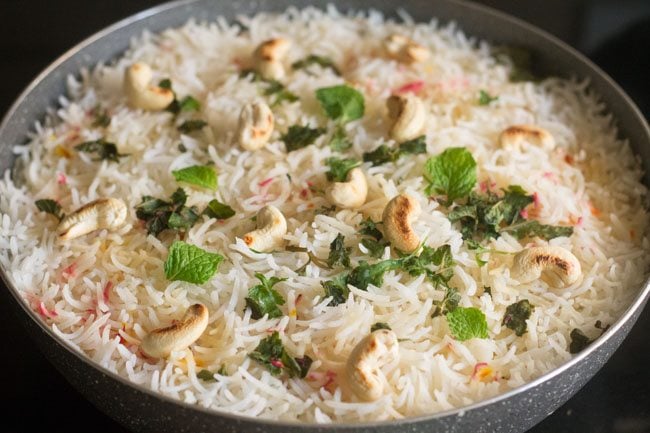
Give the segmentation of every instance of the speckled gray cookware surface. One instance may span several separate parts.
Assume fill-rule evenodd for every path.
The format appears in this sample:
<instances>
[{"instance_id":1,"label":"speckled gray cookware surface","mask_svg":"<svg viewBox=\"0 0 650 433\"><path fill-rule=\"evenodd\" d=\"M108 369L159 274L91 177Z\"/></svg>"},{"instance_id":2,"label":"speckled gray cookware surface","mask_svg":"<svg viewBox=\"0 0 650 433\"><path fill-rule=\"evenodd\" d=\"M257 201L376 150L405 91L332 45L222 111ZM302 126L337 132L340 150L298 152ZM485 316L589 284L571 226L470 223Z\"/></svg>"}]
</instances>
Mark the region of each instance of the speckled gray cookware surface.
<instances>
[{"instance_id":1,"label":"speckled gray cookware surface","mask_svg":"<svg viewBox=\"0 0 650 433\"><path fill-rule=\"evenodd\" d=\"M4 301L12 304L19 320L23 322L44 353L75 387L99 408L133 430L152 432L249 432L282 433L313 432L379 433L398 432L521 432L534 425L566 401L598 371L626 336L650 296L650 288L646 283L629 309L602 337L568 363L528 384L506 394L460 409L428 416L390 422L320 426L264 421L208 411L155 394L90 363L85 357L64 345L20 299L9 283L4 270L0 268L0 275L6 286L0 288ZM115 58L127 48L130 38L148 29L154 32L181 25L191 17L210 20L220 15L232 20L237 14L253 14L259 11L284 11L288 6L326 5L322 0L249 0L237 2L197 0L171 3L143 12L102 31L71 50L54 63L30 85L7 114L0 128L0 174L12 167L12 145L26 142L27 132L37 120L43 119L47 108L56 106L57 97L65 91L65 77L97 63ZM616 119L622 136L628 139L634 150L641 158L646 173L650 171L650 131L643 117L622 90L601 71L578 53L549 35L520 21L482 6L451 0L403 0L398 4L419 22L436 16L441 22L456 21L467 34L495 42L529 47L534 53L537 72L562 76L589 77L593 87L603 98ZM342 10L375 8L390 16L395 15L395 3L387 0L349 0L338 6Z\"/></svg>"}]
</instances>

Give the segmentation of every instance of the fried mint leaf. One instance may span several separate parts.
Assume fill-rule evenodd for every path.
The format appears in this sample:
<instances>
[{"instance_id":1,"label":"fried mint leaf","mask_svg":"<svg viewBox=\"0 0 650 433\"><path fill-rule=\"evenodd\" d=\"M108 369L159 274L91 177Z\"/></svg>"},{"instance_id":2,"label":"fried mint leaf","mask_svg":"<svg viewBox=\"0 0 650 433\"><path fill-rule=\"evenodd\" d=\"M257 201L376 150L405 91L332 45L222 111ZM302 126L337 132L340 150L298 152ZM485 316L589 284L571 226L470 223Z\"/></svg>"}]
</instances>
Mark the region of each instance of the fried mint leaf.
<instances>
[{"instance_id":1,"label":"fried mint leaf","mask_svg":"<svg viewBox=\"0 0 650 433\"><path fill-rule=\"evenodd\" d=\"M424 172L424 177L429 183L425 191L428 195L433 192L446 195L449 203L453 202L456 199L468 195L475 185L477 180L476 163L470 152L463 148L457 147L455 148L449 148L439 155L428 159L425 165Z\"/></svg>"},{"instance_id":2,"label":"fried mint leaf","mask_svg":"<svg viewBox=\"0 0 650 433\"><path fill-rule=\"evenodd\" d=\"M457 289L451 287L447 287L445 295L442 301L434 301L434 305L435 307L431 317L436 317L441 315L445 315L450 312L456 309L461 300L461 296Z\"/></svg>"},{"instance_id":3,"label":"fried mint leaf","mask_svg":"<svg viewBox=\"0 0 650 433\"><path fill-rule=\"evenodd\" d=\"M171 196L170 201L166 201L149 196L144 196L141 203L136 208L136 215L138 219L145 221L145 225L148 233L156 236L165 229L186 229L194 225L198 218L197 208L185 206L187 196L185 192L182 188L178 188Z\"/></svg>"},{"instance_id":4,"label":"fried mint leaf","mask_svg":"<svg viewBox=\"0 0 650 433\"><path fill-rule=\"evenodd\" d=\"M593 342L579 329L576 328L571 331L570 335L571 341L569 347L569 351L572 355L578 353L584 349Z\"/></svg>"},{"instance_id":5,"label":"fried mint leaf","mask_svg":"<svg viewBox=\"0 0 650 433\"><path fill-rule=\"evenodd\" d=\"M307 356L300 358L294 358L289 355L283 345L278 332L276 330L272 335L262 340L253 352L251 352L248 356L263 365L273 376L278 376L284 373L291 377L297 377L304 378L307 374L312 363L312 359Z\"/></svg>"},{"instance_id":6,"label":"fried mint leaf","mask_svg":"<svg viewBox=\"0 0 650 433\"><path fill-rule=\"evenodd\" d=\"M376 331L377 330L384 329L391 330L390 326L386 323L382 322L378 322L374 324L373 324L370 329L371 333Z\"/></svg>"},{"instance_id":7,"label":"fried mint leaf","mask_svg":"<svg viewBox=\"0 0 650 433\"><path fill-rule=\"evenodd\" d=\"M373 166L375 166L390 162L395 162L402 156L408 154L419 154L426 153L426 136L422 135L414 139L402 143L396 148L391 148L384 144L381 145L374 150L363 154L363 158L364 162L371 162Z\"/></svg>"},{"instance_id":8,"label":"fried mint leaf","mask_svg":"<svg viewBox=\"0 0 650 433\"><path fill-rule=\"evenodd\" d=\"M73 147L80 152L90 153L94 153L98 156L94 159L95 161L106 160L115 162L119 162L119 158L128 156L128 154L120 154L117 149L117 146L113 143L108 142L102 138L97 140L84 142Z\"/></svg>"},{"instance_id":9,"label":"fried mint leaf","mask_svg":"<svg viewBox=\"0 0 650 433\"><path fill-rule=\"evenodd\" d=\"M214 199L208 203L207 207L203 210L203 215L207 215L209 218L222 219L227 219L235 215L236 212L229 206L225 204L221 203L218 200Z\"/></svg>"},{"instance_id":10,"label":"fried mint leaf","mask_svg":"<svg viewBox=\"0 0 650 433\"><path fill-rule=\"evenodd\" d=\"M333 87L321 88L316 91L316 96L327 116L332 119L338 121L341 125L362 117L365 110L364 98L362 94L354 88L344 85L338 85Z\"/></svg>"},{"instance_id":11,"label":"fried mint leaf","mask_svg":"<svg viewBox=\"0 0 650 433\"><path fill-rule=\"evenodd\" d=\"M281 139L286 145L287 152L298 150L314 143L315 140L320 136L325 133L325 128L312 128L305 126L294 125L288 128L287 133L282 136Z\"/></svg>"},{"instance_id":12,"label":"fried mint leaf","mask_svg":"<svg viewBox=\"0 0 650 433\"><path fill-rule=\"evenodd\" d=\"M203 129L208 123L202 120L197 119L195 120L188 120L182 123L177 129L182 133L186 134Z\"/></svg>"},{"instance_id":13,"label":"fried mint leaf","mask_svg":"<svg viewBox=\"0 0 650 433\"><path fill-rule=\"evenodd\" d=\"M211 279L224 257L219 254L211 253L193 245L180 241L175 241L170 248L168 257L164 264L164 270L166 278L171 281L183 281L196 284L202 284Z\"/></svg>"},{"instance_id":14,"label":"fried mint leaf","mask_svg":"<svg viewBox=\"0 0 650 433\"><path fill-rule=\"evenodd\" d=\"M347 176L350 170L361 165L361 162L355 159L349 158L343 159L335 157L331 157L326 160L326 164L331 168L326 174L327 179L331 182L344 182L347 180Z\"/></svg>"},{"instance_id":15,"label":"fried mint leaf","mask_svg":"<svg viewBox=\"0 0 650 433\"><path fill-rule=\"evenodd\" d=\"M487 324L485 314L477 308L472 307L468 308L462 307L458 307L446 314L447 320L452 336L459 341L465 341L472 338L488 338Z\"/></svg>"},{"instance_id":16,"label":"fried mint leaf","mask_svg":"<svg viewBox=\"0 0 650 433\"><path fill-rule=\"evenodd\" d=\"M177 182L183 182L213 190L217 190L217 176L214 168L210 166L203 166L195 165L171 172Z\"/></svg>"},{"instance_id":17,"label":"fried mint leaf","mask_svg":"<svg viewBox=\"0 0 650 433\"><path fill-rule=\"evenodd\" d=\"M346 268L350 266L350 257L349 259L350 248L346 248L344 244L345 238L340 232L332 242L331 241L329 255L327 261L328 265L331 267L338 265L340 265Z\"/></svg>"},{"instance_id":18,"label":"fried mint leaf","mask_svg":"<svg viewBox=\"0 0 650 433\"><path fill-rule=\"evenodd\" d=\"M528 300L524 299L508 306L505 313L502 323L504 325L508 328L513 330L517 336L521 336L527 332L527 324L526 322L530 317L534 307Z\"/></svg>"},{"instance_id":19,"label":"fried mint leaf","mask_svg":"<svg viewBox=\"0 0 650 433\"><path fill-rule=\"evenodd\" d=\"M55 201L51 199L41 199L35 201L35 205L39 211L45 212L54 216L58 219L61 220L66 216L62 213L62 209L60 205Z\"/></svg>"},{"instance_id":20,"label":"fried mint leaf","mask_svg":"<svg viewBox=\"0 0 650 433\"><path fill-rule=\"evenodd\" d=\"M203 369L197 373L197 378L198 378L204 381L211 382L216 382L216 380L213 373L206 369Z\"/></svg>"}]
</instances>

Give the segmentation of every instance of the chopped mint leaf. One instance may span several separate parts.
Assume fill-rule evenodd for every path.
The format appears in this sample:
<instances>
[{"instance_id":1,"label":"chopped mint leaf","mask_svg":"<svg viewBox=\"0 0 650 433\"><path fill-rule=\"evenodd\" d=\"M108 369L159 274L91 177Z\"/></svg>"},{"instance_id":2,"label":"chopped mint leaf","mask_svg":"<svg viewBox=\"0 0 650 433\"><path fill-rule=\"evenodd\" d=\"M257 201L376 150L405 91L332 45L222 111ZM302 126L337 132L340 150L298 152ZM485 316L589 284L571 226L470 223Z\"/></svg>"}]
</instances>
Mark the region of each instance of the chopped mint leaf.
<instances>
[{"instance_id":1,"label":"chopped mint leaf","mask_svg":"<svg viewBox=\"0 0 650 433\"><path fill-rule=\"evenodd\" d=\"M338 265L348 268L350 265L350 257L349 259L350 248L346 248L344 244L345 238L340 232L332 242L331 241L329 255L327 260L327 264L331 267Z\"/></svg>"},{"instance_id":2,"label":"chopped mint leaf","mask_svg":"<svg viewBox=\"0 0 650 433\"><path fill-rule=\"evenodd\" d=\"M344 182L347 180L347 176L350 170L361 165L361 162L355 159L351 158L342 159L335 157L331 157L326 160L326 164L331 168L326 174L327 179L331 182Z\"/></svg>"},{"instance_id":3,"label":"chopped mint leaf","mask_svg":"<svg viewBox=\"0 0 650 433\"><path fill-rule=\"evenodd\" d=\"M187 120L180 125L177 129L182 133L186 134L203 129L207 124L207 122L200 120Z\"/></svg>"},{"instance_id":4,"label":"chopped mint leaf","mask_svg":"<svg viewBox=\"0 0 650 433\"><path fill-rule=\"evenodd\" d=\"M594 341L590 339L579 329L576 328L571 331L570 335L571 341L569 347L569 352L572 354L576 354L583 350Z\"/></svg>"},{"instance_id":5,"label":"chopped mint leaf","mask_svg":"<svg viewBox=\"0 0 650 433\"><path fill-rule=\"evenodd\" d=\"M341 74L339 70L331 59L327 57L312 54L300 60L293 63L291 67L295 70L306 68L308 68L313 65L317 65L324 69L328 68L332 70L335 74L340 76Z\"/></svg>"},{"instance_id":6,"label":"chopped mint leaf","mask_svg":"<svg viewBox=\"0 0 650 433\"><path fill-rule=\"evenodd\" d=\"M347 274L344 273L336 276L332 280L326 281L322 281L321 284L325 291L324 297L332 297L333 299L329 302L328 306L335 306L340 304L346 302L349 295L349 289L347 286Z\"/></svg>"},{"instance_id":7,"label":"chopped mint leaf","mask_svg":"<svg viewBox=\"0 0 650 433\"><path fill-rule=\"evenodd\" d=\"M387 323L381 322L377 322L371 326L371 333L376 331L377 330L384 329L391 330L391 328Z\"/></svg>"},{"instance_id":8,"label":"chopped mint leaf","mask_svg":"<svg viewBox=\"0 0 650 433\"><path fill-rule=\"evenodd\" d=\"M378 222L374 222L369 218L360 223L361 227L360 234L373 237L377 241L381 240L383 237L382 233L377 227Z\"/></svg>"},{"instance_id":9,"label":"chopped mint leaf","mask_svg":"<svg viewBox=\"0 0 650 433\"><path fill-rule=\"evenodd\" d=\"M329 143L330 148L335 151L342 152L351 148L352 147L352 143L347 136L345 131L343 127L338 126L333 133Z\"/></svg>"},{"instance_id":10,"label":"chopped mint leaf","mask_svg":"<svg viewBox=\"0 0 650 433\"><path fill-rule=\"evenodd\" d=\"M389 162L395 162L402 156L408 154L419 154L426 153L426 136L422 135L414 139L402 143L396 148L391 148L384 144L381 145L374 150L363 154L363 158L364 162L371 162L374 167Z\"/></svg>"},{"instance_id":11,"label":"chopped mint leaf","mask_svg":"<svg viewBox=\"0 0 650 433\"><path fill-rule=\"evenodd\" d=\"M94 159L95 161L106 160L115 162L119 162L119 158L128 156L128 154L120 154L117 149L117 146L113 143L108 142L102 138L97 140L84 142L73 147L80 152L90 153L94 153L98 156Z\"/></svg>"},{"instance_id":12,"label":"chopped mint leaf","mask_svg":"<svg viewBox=\"0 0 650 433\"><path fill-rule=\"evenodd\" d=\"M203 210L203 215L207 215L209 218L222 219L227 219L235 215L236 212L229 206L225 204L221 203L218 200L214 199L208 203L207 207Z\"/></svg>"},{"instance_id":13,"label":"chopped mint leaf","mask_svg":"<svg viewBox=\"0 0 650 433\"><path fill-rule=\"evenodd\" d=\"M373 238L362 238L361 243L368 251L368 255L374 258L380 258L383 254L385 250L386 246L388 246L388 242L384 240L377 240Z\"/></svg>"},{"instance_id":14,"label":"chopped mint leaf","mask_svg":"<svg viewBox=\"0 0 650 433\"><path fill-rule=\"evenodd\" d=\"M462 307L456 307L454 310L447 313L446 317L452 336L459 341L465 341L474 338L488 338L487 322L484 313L477 308L472 307L468 308Z\"/></svg>"},{"instance_id":15,"label":"chopped mint leaf","mask_svg":"<svg viewBox=\"0 0 650 433\"><path fill-rule=\"evenodd\" d=\"M492 102L498 100L498 96L492 96L487 92L486 91L481 89L479 92L479 96L478 101L479 105L484 106L488 105Z\"/></svg>"},{"instance_id":16,"label":"chopped mint leaf","mask_svg":"<svg viewBox=\"0 0 650 433\"><path fill-rule=\"evenodd\" d=\"M60 205L55 200L49 199L41 199L35 201L35 205L39 211L45 212L54 216L60 221L66 216L62 213L62 209Z\"/></svg>"},{"instance_id":17,"label":"chopped mint leaf","mask_svg":"<svg viewBox=\"0 0 650 433\"><path fill-rule=\"evenodd\" d=\"M574 231L573 227L565 226L556 226L540 224L538 221L532 220L525 220L502 229L501 232L507 232L519 239L527 237L538 237L545 240L549 240L558 237L570 237Z\"/></svg>"},{"instance_id":18,"label":"chopped mint leaf","mask_svg":"<svg viewBox=\"0 0 650 433\"><path fill-rule=\"evenodd\" d=\"M194 225L198 218L198 214L195 207L185 207L187 196L183 188L179 188L171 195L170 202L149 196L143 196L142 201L136 208L136 214L137 218L144 221L148 233L156 236L165 229L186 229Z\"/></svg>"},{"instance_id":19,"label":"chopped mint leaf","mask_svg":"<svg viewBox=\"0 0 650 433\"><path fill-rule=\"evenodd\" d=\"M91 114L95 119L92 124L91 127L101 127L105 128L109 126L111 122L111 119L109 115L107 110L103 108L98 104L91 112Z\"/></svg>"},{"instance_id":20,"label":"chopped mint leaf","mask_svg":"<svg viewBox=\"0 0 650 433\"><path fill-rule=\"evenodd\" d=\"M217 177L215 169L211 166L195 165L171 172L177 182L183 182L212 190L217 190Z\"/></svg>"},{"instance_id":21,"label":"chopped mint leaf","mask_svg":"<svg viewBox=\"0 0 650 433\"><path fill-rule=\"evenodd\" d=\"M285 101L294 102L300 98L298 96L286 89L284 85L278 81L274 80L265 80L269 86L263 91L264 95L268 96L272 96L270 106L274 107L280 104Z\"/></svg>"},{"instance_id":22,"label":"chopped mint leaf","mask_svg":"<svg viewBox=\"0 0 650 433\"><path fill-rule=\"evenodd\" d=\"M461 300L460 294L457 289L451 287L447 287L444 297L442 301L434 301L434 309L431 317L435 317L445 315L450 312L457 308Z\"/></svg>"},{"instance_id":23,"label":"chopped mint leaf","mask_svg":"<svg viewBox=\"0 0 650 433\"><path fill-rule=\"evenodd\" d=\"M508 328L513 330L517 336L521 336L527 332L527 324L526 322L530 317L534 307L528 300L524 299L508 306L505 313L502 323L504 325Z\"/></svg>"},{"instance_id":24,"label":"chopped mint leaf","mask_svg":"<svg viewBox=\"0 0 650 433\"><path fill-rule=\"evenodd\" d=\"M251 352L248 356L263 365L273 376L278 376L284 373L291 377L297 377L304 378L307 374L312 363L312 359L307 356L300 358L294 358L289 355L283 345L278 332L276 330L272 335L262 340L253 352Z\"/></svg>"},{"instance_id":25,"label":"chopped mint leaf","mask_svg":"<svg viewBox=\"0 0 650 433\"><path fill-rule=\"evenodd\" d=\"M477 181L476 163L470 152L463 148L458 147L454 148L449 148L439 155L428 159L425 165L424 176L429 183L425 191L428 194L434 193L445 194L449 203L453 202L455 199L467 196L474 187Z\"/></svg>"},{"instance_id":26,"label":"chopped mint leaf","mask_svg":"<svg viewBox=\"0 0 650 433\"><path fill-rule=\"evenodd\" d=\"M279 307L280 305L284 305L285 301L283 297L272 287L277 283L288 280L285 278L280 278L274 277L268 278L259 272L254 275L261 283L250 288L248 292L248 296L245 298L246 304L251 310L253 319L260 319L266 315L271 318L281 317L283 314Z\"/></svg>"},{"instance_id":27,"label":"chopped mint leaf","mask_svg":"<svg viewBox=\"0 0 650 433\"><path fill-rule=\"evenodd\" d=\"M212 278L223 258L220 254L212 253L206 251L200 248L182 241L175 241L170 248L167 259L164 264L164 272L167 279L171 281L183 281L196 284L203 284Z\"/></svg>"},{"instance_id":28,"label":"chopped mint leaf","mask_svg":"<svg viewBox=\"0 0 650 433\"><path fill-rule=\"evenodd\" d=\"M216 380L213 373L206 369L203 369L197 373L197 378L207 382L216 382Z\"/></svg>"},{"instance_id":29,"label":"chopped mint leaf","mask_svg":"<svg viewBox=\"0 0 650 433\"><path fill-rule=\"evenodd\" d=\"M321 128L312 128L305 126L294 125L288 128L287 133L282 136L281 139L286 145L287 152L298 150L314 143L315 140L320 136L325 133L325 129Z\"/></svg>"}]
</instances>

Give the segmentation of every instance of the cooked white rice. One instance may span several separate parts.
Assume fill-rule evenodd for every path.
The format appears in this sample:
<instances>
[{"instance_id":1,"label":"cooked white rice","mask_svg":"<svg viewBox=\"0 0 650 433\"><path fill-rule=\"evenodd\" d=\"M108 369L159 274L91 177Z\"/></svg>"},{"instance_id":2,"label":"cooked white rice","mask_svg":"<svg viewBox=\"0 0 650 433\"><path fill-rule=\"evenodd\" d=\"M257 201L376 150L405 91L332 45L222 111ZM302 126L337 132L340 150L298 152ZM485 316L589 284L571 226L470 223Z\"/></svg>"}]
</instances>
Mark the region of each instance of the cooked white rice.
<instances>
[{"instance_id":1,"label":"cooked white rice","mask_svg":"<svg viewBox=\"0 0 650 433\"><path fill-rule=\"evenodd\" d=\"M648 263L647 217L640 165L626 142L618 140L612 118L584 81L549 78L541 82L509 83L509 66L496 63L487 43L471 39L451 24L385 21L378 12L344 17L331 7L326 12L310 9L240 18L248 33L220 18L212 23L191 22L156 36L145 32L119 60L69 78L69 95L60 97L61 106L44 124L37 124L29 145L15 146L25 182L18 184L6 172L0 184L0 262L25 300L62 339L100 365L148 389L205 407L253 417L321 423L402 418L460 407L517 387L569 360L569 333L576 327L596 338L595 321L612 324L643 283ZM420 277L389 271L381 288L370 286L367 292L353 289L347 302L330 308L320 283L340 272L307 265L305 277L295 273L308 256L297 252L252 253L240 238L255 227L251 219L266 203L277 206L288 219L287 241L326 259L332 239L341 232L352 247L352 263L368 258L357 246L360 220L380 220L386 201L403 191L415 196L424 210L414 227L429 246L450 245L457 264L452 284L462 292L462 305L478 307L486 314L490 339L453 340L444 317L430 318L432 303L444 295ZM492 254L488 265L480 268L438 203L425 197L422 169L427 158L453 146L466 147L478 162L479 181L491 183L495 189L515 184L538 195L538 220L547 224L575 226L575 234L548 242L571 250L581 263L584 278L568 289L553 289L541 281L521 285L509 277L511 254ZM368 199L363 208L316 215L313 210L330 205L319 191L327 185L325 160L334 154L321 136L314 145L287 154L279 136L292 124L327 125L314 93L317 88L348 82L365 95L366 115L346 127L354 143L349 155L357 157L388 141L385 100L396 88L416 80L424 80L421 96L428 106L427 155L407 156L396 165L364 166L369 185ZM204 285L167 281L161 269L176 233L148 236L134 210L144 195L166 198L178 187L170 171L205 162L216 164L219 186L216 194L188 187L189 204L203 208L213 197L232 206L238 213L228 220L201 219L185 236L185 241L227 257L214 278ZM260 97L258 84L237 77L260 41L280 35L293 41L287 64L313 53L330 57L344 70L344 79L325 69L313 75L302 69L285 81L301 101L275 106L276 128L270 145L257 152L242 151L233 136L241 106ZM122 88L124 69L137 60L150 64L157 80L169 76L178 95L194 95L202 104L200 116L211 125L198 134L178 135L172 114L129 109ZM400 339L400 359L382 368L388 385L381 400L361 403L341 390L347 356L375 322L387 322ZM100 196L121 198L130 208L126 224L116 231L101 231L66 242L57 242L56 219L34 208L35 199L55 198L67 213ZM152 329L168 325L196 301L210 308L210 326L197 343L163 361L141 356L138 342ZM287 350L295 356L309 355L315 360L306 379L276 378L247 356L270 331L279 330ZM275 287L286 299L283 318L253 320L244 300L257 272L289 279ZM552 133L558 145L551 154L530 145L519 151L501 149L496 138L505 127L523 123L540 125ZM408 67L382 56L381 41L392 32L407 35L430 49L433 55L425 62ZM118 162L94 162L90 155L75 152L73 145L104 136L128 156ZM501 324L507 305L526 298L536 307L521 338ZM90 112L99 102L110 110L111 124L105 129L93 127ZM489 243L494 250L516 252L528 246L507 235ZM195 376L202 369L218 370L224 364L229 374L211 383ZM500 98L487 107L475 103L480 88ZM476 363L487 363L493 372L485 378L474 375Z\"/></svg>"}]
</instances>

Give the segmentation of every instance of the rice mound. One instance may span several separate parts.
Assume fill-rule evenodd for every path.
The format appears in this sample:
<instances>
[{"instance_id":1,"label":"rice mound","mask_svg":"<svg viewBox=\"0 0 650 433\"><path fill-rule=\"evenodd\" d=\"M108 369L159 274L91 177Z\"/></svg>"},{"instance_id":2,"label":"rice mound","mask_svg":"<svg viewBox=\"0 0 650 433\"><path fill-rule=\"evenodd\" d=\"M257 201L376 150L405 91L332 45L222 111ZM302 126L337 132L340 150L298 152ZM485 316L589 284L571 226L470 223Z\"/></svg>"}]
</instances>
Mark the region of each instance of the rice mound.
<instances>
[{"instance_id":1,"label":"rice mound","mask_svg":"<svg viewBox=\"0 0 650 433\"><path fill-rule=\"evenodd\" d=\"M333 8L322 11L311 8L239 18L239 24L187 22L183 27L137 38L123 57L68 79L69 95L60 97L60 107L42 124L37 124L28 144L14 146L21 169L18 183L6 172L0 183L0 263L26 301L63 340L103 367L156 392L211 409L261 418L321 423L396 419L461 407L520 386L569 360L570 331L580 327L591 339L600 335L593 323L613 324L644 282L648 265L646 194L639 162L625 141L619 141L613 120L586 81L547 78L540 82L509 82L510 65L497 63L487 43L470 38L452 24L415 23L407 16L398 24L376 12L342 15ZM256 226L251 219L266 203L278 207L288 220L287 242L326 259L331 241L341 232L352 247L351 261L369 260L359 243L358 232L362 219L380 220L387 201L403 191L417 198L423 211L414 228L428 246L450 245L456 264L452 285L460 291L462 307L477 306L486 315L490 338L458 341L451 337L445 317L430 318L434 301L441 301L445 291L400 271L387 272L383 286L352 291L346 303L329 307L320 283L341 272L307 264L304 276L294 272L308 261L307 254L282 250L269 254L253 253L240 238ZM490 254L488 264L481 268L438 202L425 196L422 169L427 158L453 146L467 147L478 163L479 181L497 190L515 184L536 195L537 219L544 224L574 225L574 234L547 242L568 249L580 260L583 281L569 289L553 289L541 281L521 284L510 277L511 254ZM327 121L315 97L316 89L346 82L365 94L366 114L345 127L354 144L348 154L357 158L383 143L394 145L388 138L385 99L402 86L419 80L424 82L419 95L430 109L426 126L427 152L376 167L362 166L368 178L368 200L359 210L315 211L330 206L321 191L327 186L325 160L335 154L321 136L315 144L288 154L279 136L293 124L326 126ZM216 166L219 186L216 193L187 187L188 204L201 208L214 197L236 209L236 216L222 221L202 217L184 236L185 241L226 257L214 278L202 285L167 280L162 269L175 232L149 237L134 212L143 195L166 198L179 186L170 171L202 163ZM278 35L293 41L286 64L316 53L330 58L343 70L345 79L326 69L293 71L284 83L301 99L273 107L277 125L270 143L260 152L242 151L234 136L241 106L261 97L258 83L238 77L258 43ZM136 61L147 62L155 72L154 81L170 77L177 95L192 95L201 102L200 116L211 126L191 135L179 134L172 113L129 109L122 88L124 69ZM375 322L387 322L399 338L400 361L383 367L387 387L384 396L375 402L360 402L342 390L347 356ZM67 213L100 196L120 198L128 205L127 224L114 231L103 230L66 242L57 242L56 219L34 208L36 199L53 198ZM138 352L140 340L152 329L168 325L196 301L209 307L209 328L190 349L173 353L169 359L148 359ZM279 330L288 353L315 359L305 379L276 377L246 355L274 330ZM286 300L281 318L253 320L244 300L257 272L288 279L274 286ZM497 138L511 124L537 124L551 132L558 144L552 153L532 146L517 150L500 148ZM432 50L429 61L408 67L382 56L382 40L393 32L406 35ZM98 162L72 149L75 144L103 137L117 144L125 159ZM501 324L506 307L523 298L536 305L522 337ZM506 234L489 242L490 249L512 254L529 246ZM93 127L92 109L100 102L112 116L107 128ZM209 383L196 377L201 369L216 371L223 365L229 374ZM499 97L487 107L476 103L479 88ZM474 368L485 362L492 373L477 378Z\"/></svg>"}]
</instances>

